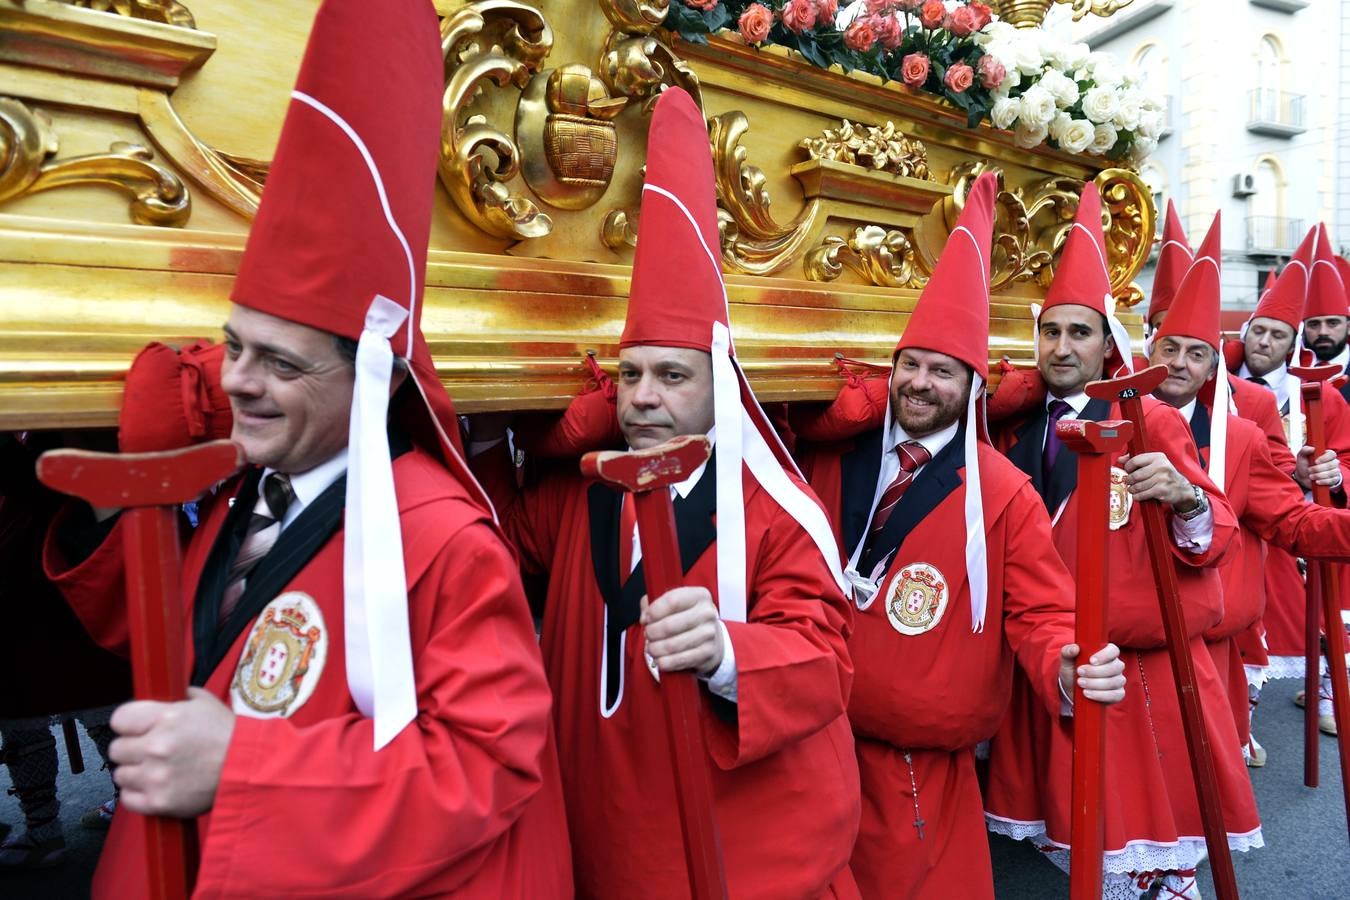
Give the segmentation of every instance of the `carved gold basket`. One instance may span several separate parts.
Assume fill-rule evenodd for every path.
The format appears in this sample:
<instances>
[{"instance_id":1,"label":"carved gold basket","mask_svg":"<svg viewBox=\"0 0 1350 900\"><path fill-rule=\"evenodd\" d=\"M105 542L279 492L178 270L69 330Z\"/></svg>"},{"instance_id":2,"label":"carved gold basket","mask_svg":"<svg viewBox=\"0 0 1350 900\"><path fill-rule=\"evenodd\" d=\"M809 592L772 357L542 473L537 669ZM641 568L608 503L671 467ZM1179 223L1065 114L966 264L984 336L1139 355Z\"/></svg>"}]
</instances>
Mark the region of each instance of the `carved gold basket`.
<instances>
[{"instance_id":1,"label":"carved gold basket","mask_svg":"<svg viewBox=\"0 0 1350 900\"><path fill-rule=\"evenodd\" d=\"M964 116L933 98L867 77L816 69L781 48L753 49L728 36L702 46L673 42L661 29L666 0L482 0L472 3L438 1L446 60L445 119L423 324L441 374L462 410L560 407L584 384L587 349L612 366L625 310L651 98L670 84L688 89L707 114L716 170L724 263L738 353L763 400L827 399L838 389L833 355L886 360L927 278L975 174L990 167L1001 174L993 284L991 357L1031 358L1029 304L1043 296L1086 178L1103 189L1113 291L1128 305L1140 296L1131 282L1147 257L1156 219L1150 193L1135 173L1090 157L1019 149L1005 131L964 128ZM144 342L217 336L316 3L255 0L0 1L0 428L108 425L114 422L125 368Z\"/></svg>"}]
</instances>

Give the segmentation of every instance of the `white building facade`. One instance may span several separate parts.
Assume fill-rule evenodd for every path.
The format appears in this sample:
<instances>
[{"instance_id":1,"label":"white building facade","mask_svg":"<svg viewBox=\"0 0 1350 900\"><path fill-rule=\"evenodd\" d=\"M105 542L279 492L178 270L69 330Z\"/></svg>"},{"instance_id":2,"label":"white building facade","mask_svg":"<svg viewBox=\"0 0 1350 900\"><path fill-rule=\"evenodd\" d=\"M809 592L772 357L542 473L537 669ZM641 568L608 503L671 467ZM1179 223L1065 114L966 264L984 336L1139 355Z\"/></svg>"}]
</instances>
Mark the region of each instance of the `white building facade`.
<instances>
[{"instance_id":1,"label":"white building facade","mask_svg":"<svg viewBox=\"0 0 1350 900\"><path fill-rule=\"evenodd\" d=\"M1192 247L1199 245L1216 209L1223 212L1223 305L1228 310L1249 310L1254 306L1267 272L1283 263L1311 225L1324 221L1340 253L1350 250L1350 104L1341 98L1350 98L1350 0L1137 0L1111 17L1070 23L1062 8L1048 26L1141 68L1155 91L1169 97L1169 127L1153 156L1140 167L1141 174L1153 187L1161 218L1167 199L1173 199ZM1152 262L1138 279L1147 292L1152 284Z\"/></svg>"}]
</instances>

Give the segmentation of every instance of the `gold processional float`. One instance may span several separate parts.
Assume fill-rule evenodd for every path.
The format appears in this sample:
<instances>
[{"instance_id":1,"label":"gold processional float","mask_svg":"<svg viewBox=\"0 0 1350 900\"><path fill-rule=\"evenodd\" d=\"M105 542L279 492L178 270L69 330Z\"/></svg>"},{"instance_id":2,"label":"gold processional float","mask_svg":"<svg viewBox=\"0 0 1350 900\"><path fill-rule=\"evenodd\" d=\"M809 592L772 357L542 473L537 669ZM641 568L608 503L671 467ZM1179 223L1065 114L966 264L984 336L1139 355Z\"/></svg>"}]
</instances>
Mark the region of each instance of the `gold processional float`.
<instances>
[{"instance_id":1,"label":"gold processional float","mask_svg":"<svg viewBox=\"0 0 1350 900\"><path fill-rule=\"evenodd\" d=\"M585 383L587 350L612 366L625 313L651 100L669 84L689 90L706 113L716 169L724 264L739 355L764 401L829 399L840 385L834 354L886 362L959 212L967 185L986 167L1001 172L993 282L991 357L1027 362L1032 357L1030 304L1043 297L1086 178L1103 191L1111 287L1123 306L1141 299L1133 280L1150 252L1156 217L1149 188L1119 158L1126 132L1111 154L1070 153L984 123L971 130L960 104L865 72L820 67L822 46L849 53L832 26L803 37L774 21L775 34L802 49L746 41L734 15L747 4L681 0L438 0L445 55L444 126L423 325L440 372L462 411L561 408ZM242 0L0 0L0 429L114 425L125 369L144 343L218 334L317 2ZM1051 0L993 3L1004 21L1035 29ZM1122 2L1073 0L1076 14L1110 12ZM919 22L918 3L902 3L904 22Z\"/></svg>"}]
</instances>

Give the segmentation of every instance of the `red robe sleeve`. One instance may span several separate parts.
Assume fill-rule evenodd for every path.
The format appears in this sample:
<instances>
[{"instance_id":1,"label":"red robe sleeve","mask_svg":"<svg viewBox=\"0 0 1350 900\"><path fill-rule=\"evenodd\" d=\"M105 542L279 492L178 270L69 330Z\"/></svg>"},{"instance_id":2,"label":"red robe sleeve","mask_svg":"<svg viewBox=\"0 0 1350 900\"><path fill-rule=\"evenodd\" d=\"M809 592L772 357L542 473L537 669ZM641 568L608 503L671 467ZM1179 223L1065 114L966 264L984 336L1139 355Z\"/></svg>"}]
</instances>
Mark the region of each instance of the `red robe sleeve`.
<instances>
[{"instance_id":1,"label":"red robe sleeve","mask_svg":"<svg viewBox=\"0 0 1350 900\"><path fill-rule=\"evenodd\" d=\"M1249 493L1247 507L1243 514L1244 523L1268 542L1296 556L1350 561L1350 510L1326 508L1306 501L1303 493L1294 482L1278 469L1265 446L1257 444L1249 460Z\"/></svg>"},{"instance_id":2,"label":"red robe sleeve","mask_svg":"<svg viewBox=\"0 0 1350 900\"><path fill-rule=\"evenodd\" d=\"M130 658L130 635L127 617L125 586L125 558L122 541L124 526L120 519L105 538L87 558L77 561L68 558L61 546L60 531L69 525L72 517L81 514L80 503L72 502L65 505L49 525L43 544L43 566L46 576L61 592L91 638L105 649L125 658Z\"/></svg>"},{"instance_id":3,"label":"red robe sleeve","mask_svg":"<svg viewBox=\"0 0 1350 900\"><path fill-rule=\"evenodd\" d=\"M1005 528L1003 622L1005 636L1038 696L1053 717L1061 714L1063 698L1059 678L1061 648L1074 640L1075 586L1073 576L1055 550L1049 518L1039 496L1029 482L1020 488L1006 509L1007 524ZM1085 657L1101 648L1083 648Z\"/></svg>"},{"instance_id":4,"label":"red robe sleeve","mask_svg":"<svg viewBox=\"0 0 1350 900\"><path fill-rule=\"evenodd\" d=\"M566 485L571 479L559 472L559 477L544 477L522 488L517 484L515 471L506 442L502 443L471 458L470 468L489 496L497 512L500 525L509 542L520 556L520 568L531 575L545 573L551 561L565 513ZM576 471L577 462L573 460L550 462L553 466L569 465Z\"/></svg>"},{"instance_id":5,"label":"red robe sleeve","mask_svg":"<svg viewBox=\"0 0 1350 900\"><path fill-rule=\"evenodd\" d=\"M1158 402L1146 404L1145 422L1151 447L1166 453L1168 459L1182 477L1205 492L1213 518L1213 532L1210 544L1204 553L1192 553L1178 546L1169 533L1169 542L1175 558L1188 566L1199 568L1215 566L1224 558L1238 533L1237 518L1225 495L1211 480L1202 465L1188 425L1176 409ZM1169 505L1165 510L1170 525L1173 513Z\"/></svg>"},{"instance_id":6,"label":"red robe sleeve","mask_svg":"<svg viewBox=\"0 0 1350 900\"><path fill-rule=\"evenodd\" d=\"M1287 475L1292 475L1295 469L1295 458L1289 448L1282 419L1273 394L1267 389L1245 383L1258 389L1251 391L1246 391L1241 399L1241 412L1245 418L1257 425L1266 436L1269 454L1277 467ZM1237 384L1244 384L1240 380L1234 379Z\"/></svg>"},{"instance_id":7,"label":"red robe sleeve","mask_svg":"<svg viewBox=\"0 0 1350 900\"><path fill-rule=\"evenodd\" d=\"M734 722L707 716L709 750L715 763L727 770L759 760L816 732L844 714L854 673L845 642L852 627L852 608L839 589L814 543L802 527L762 492L747 518L747 534L765 528L757 556L747 567L750 584L748 622L726 622L737 662L738 703Z\"/></svg>"},{"instance_id":8,"label":"red robe sleeve","mask_svg":"<svg viewBox=\"0 0 1350 900\"><path fill-rule=\"evenodd\" d=\"M509 552L484 524L476 523L456 532L409 594L414 622L431 621L425 645L415 647L419 716L380 752L373 751L372 721L355 712L299 728L290 719L238 717L212 810L199 884L218 886L221 895L248 895L251 880L264 878L269 895L311 896L315 884L341 884L347 896L413 896L433 878L436 884L457 883L455 867L472 876L490 844L515 822L542 784L541 760L549 733L550 696L515 565Z\"/></svg>"}]
</instances>

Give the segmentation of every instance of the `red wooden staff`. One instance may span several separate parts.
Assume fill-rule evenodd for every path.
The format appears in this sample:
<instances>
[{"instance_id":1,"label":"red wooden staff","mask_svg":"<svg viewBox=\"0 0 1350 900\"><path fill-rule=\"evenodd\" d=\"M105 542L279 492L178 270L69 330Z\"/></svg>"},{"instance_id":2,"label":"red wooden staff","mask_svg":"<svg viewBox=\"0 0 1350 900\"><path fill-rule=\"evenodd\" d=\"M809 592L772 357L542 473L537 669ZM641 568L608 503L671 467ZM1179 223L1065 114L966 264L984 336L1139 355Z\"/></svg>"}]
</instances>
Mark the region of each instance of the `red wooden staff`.
<instances>
[{"instance_id":1,"label":"red wooden staff","mask_svg":"<svg viewBox=\"0 0 1350 900\"><path fill-rule=\"evenodd\" d=\"M1110 467L1129 439L1134 427L1129 422L1111 421L1063 420L1056 425L1056 434L1064 445L1078 455L1078 481L1079 528L1076 569L1077 594L1075 640L1084 659L1107 644L1106 607L1106 548L1109 529ZM1105 705L1085 698L1082 688L1075 685L1074 700L1071 827L1070 900L1099 900L1102 894L1104 846L1104 823Z\"/></svg>"},{"instance_id":2,"label":"red wooden staff","mask_svg":"<svg viewBox=\"0 0 1350 900\"><path fill-rule=\"evenodd\" d=\"M107 454L76 450L48 451L38 460L37 475L47 487L84 499L95 507L124 509L122 522L134 694L137 699L161 701L185 700L188 681L180 584L180 548L175 509L236 472L243 462L239 449L228 441L218 441L182 450L140 454ZM190 895L196 867L195 822L172 817L144 816L150 900L183 900Z\"/></svg>"},{"instance_id":3,"label":"red wooden staff","mask_svg":"<svg viewBox=\"0 0 1350 900\"><path fill-rule=\"evenodd\" d=\"M1332 686L1332 698L1348 828L1350 825L1350 732L1350 693L1345 662L1345 633L1340 608L1339 571L1337 565L1319 560L1316 564L1319 591L1309 587L1307 615L1307 677L1305 695L1305 738L1311 725L1310 740L1305 740L1305 785L1315 788L1318 784L1317 715L1319 659L1318 596L1321 601L1321 615L1326 635L1328 668ZM1306 417L1308 442L1314 449L1314 460L1326 451L1325 421L1322 399L1323 382L1341 373L1336 365L1312 367L1291 367L1291 372L1302 381L1301 390ZM1332 505L1329 488L1313 483L1312 492L1316 504L1328 507Z\"/></svg>"},{"instance_id":4,"label":"red wooden staff","mask_svg":"<svg viewBox=\"0 0 1350 900\"><path fill-rule=\"evenodd\" d=\"M1201 813L1217 896L1222 900L1236 900L1238 893L1223 817L1212 753L1209 744L1191 656L1167 524L1161 504L1157 502L1140 503L1154 580L1157 586L1167 647L1177 689L1179 706ZM1129 442L1129 454L1136 456L1152 450L1146 431L1142 398L1155 390L1167 376L1167 367L1159 365L1124 377L1090 383L1085 390L1089 397L1119 404L1123 416L1134 424L1134 432Z\"/></svg>"},{"instance_id":5,"label":"red wooden staff","mask_svg":"<svg viewBox=\"0 0 1350 900\"><path fill-rule=\"evenodd\" d=\"M653 599L681 585L684 579L669 488L685 480L710 458L711 446L706 436L685 435L646 450L591 452L580 461L583 474L632 493L641 546L647 593ZM660 686L669 740L688 873L693 900L722 900L726 897L725 874L714 811L712 782L701 722L701 698L695 676L687 672L662 672Z\"/></svg>"}]
</instances>

